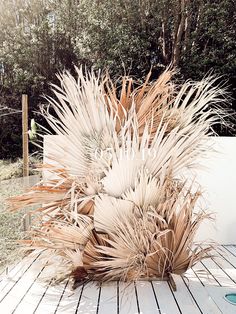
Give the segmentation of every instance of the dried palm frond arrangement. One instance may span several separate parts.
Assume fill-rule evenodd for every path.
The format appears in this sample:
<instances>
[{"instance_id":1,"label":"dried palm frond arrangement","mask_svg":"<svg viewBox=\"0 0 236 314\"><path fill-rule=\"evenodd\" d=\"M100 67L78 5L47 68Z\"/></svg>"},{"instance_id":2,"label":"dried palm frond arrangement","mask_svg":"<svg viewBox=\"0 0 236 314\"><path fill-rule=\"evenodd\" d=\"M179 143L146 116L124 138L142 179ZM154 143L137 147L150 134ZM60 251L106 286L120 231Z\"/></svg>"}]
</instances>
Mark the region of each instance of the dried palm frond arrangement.
<instances>
[{"instance_id":1,"label":"dried palm frond arrangement","mask_svg":"<svg viewBox=\"0 0 236 314\"><path fill-rule=\"evenodd\" d=\"M39 205L32 213L35 218L27 239L23 241L26 247L41 253L41 258L47 258L48 267L52 264L52 276L56 281L72 277L75 286L91 280L102 281L118 280L129 281L144 279L168 279L173 274L181 274L196 263L209 255L211 245L203 247L194 243L194 238L199 226L203 220L210 218L210 213L194 209L201 192L193 187L184 176L185 170L191 167L198 167L198 157L202 158L209 149L208 137L214 133L212 127L224 118L223 104L226 100L226 91L218 85L216 77L207 77L199 82L187 81L180 86L173 83L172 78L174 71L169 69L163 72L155 82L149 82L150 74L141 86L128 77L123 77L121 86L117 87L109 77L77 69L77 80L68 71L59 76L61 86L52 85L56 98L48 98L49 105L41 110L54 134L58 135L52 143L50 157L52 163L45 164L41 169L49 171L53 174L24 194L10 199L11 209L15 210L33 205ZM66 159L60 152L66 152Z\"/></svg>"}]
</instances>

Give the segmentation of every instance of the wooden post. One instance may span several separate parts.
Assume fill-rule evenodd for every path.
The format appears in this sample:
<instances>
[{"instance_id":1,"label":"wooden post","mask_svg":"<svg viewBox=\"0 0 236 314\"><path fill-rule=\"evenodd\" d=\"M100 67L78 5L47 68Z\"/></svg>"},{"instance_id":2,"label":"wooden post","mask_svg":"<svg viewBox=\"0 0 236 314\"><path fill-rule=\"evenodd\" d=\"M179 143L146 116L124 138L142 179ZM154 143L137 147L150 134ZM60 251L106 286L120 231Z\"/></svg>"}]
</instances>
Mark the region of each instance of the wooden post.
<instances>
[{"instance_id":1,"label":"wooden post","mask_svg":"<svg viewBox=\"0 0 236 314\"><path fill-rule=\"evenodd\" d=\"M22 132L23 162L23 178L23 184L24 186L28 186L29 182L29 177L28 179L29 173L29 160L28 131L28 95L24 94L22 96ZM25 216L23 218L23 230L26 231L30 229L31 219L30 214L26 212Z\"/></svg>"},{"instance_id":2,"label":"wooden post","mask_svg":"<svg viewBox=\"0 0 236 314\"><path fill-rule=\"evenodd\" d=\"M23 152L23 176L29 176L29 159L28 140L28 95L24 94L22 96L22 134Z\"/></svg>"}]
</instances>

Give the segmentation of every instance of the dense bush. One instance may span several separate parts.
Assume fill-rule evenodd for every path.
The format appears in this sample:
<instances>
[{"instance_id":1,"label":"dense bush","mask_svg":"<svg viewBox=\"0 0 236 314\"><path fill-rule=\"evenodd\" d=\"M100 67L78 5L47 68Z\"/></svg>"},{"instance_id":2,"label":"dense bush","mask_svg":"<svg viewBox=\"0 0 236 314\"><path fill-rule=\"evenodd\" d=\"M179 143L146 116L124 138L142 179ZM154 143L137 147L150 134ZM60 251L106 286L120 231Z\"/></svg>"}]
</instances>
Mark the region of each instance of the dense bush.
<instances>
[{"instance_id":1,"label":"dense bush","mask_svg":"<svg viewBox=\"0 0 236 314\"><path fill-rule=\"evenodd\" d=\"M180 77L185 79L190 78L199 79L208 71L212 69L226 78L235 86L236 61L235 54L235 3L231 0L198 0L194 1L186 0L143 0L139 1L117 0L34 0L30 1L22 0L15 1L7 0L1 0L0 8L0 105L16 108L20 108L21 93L27 93L30 98L30 118L34 117L40 103L44 101L41 95L49 93L49 83L56 81L55 73L64 69L73 70L74 65L84 64L97 68L108 68L112 74L117 76L125 72L142 80L152 66L154 79L163 68L171 62L180 69ZM16 114L0 117L0 158L16 157L21 154L21 116ZM37 115L36 120L41 119Z\"/></svg>"}]
</instances>

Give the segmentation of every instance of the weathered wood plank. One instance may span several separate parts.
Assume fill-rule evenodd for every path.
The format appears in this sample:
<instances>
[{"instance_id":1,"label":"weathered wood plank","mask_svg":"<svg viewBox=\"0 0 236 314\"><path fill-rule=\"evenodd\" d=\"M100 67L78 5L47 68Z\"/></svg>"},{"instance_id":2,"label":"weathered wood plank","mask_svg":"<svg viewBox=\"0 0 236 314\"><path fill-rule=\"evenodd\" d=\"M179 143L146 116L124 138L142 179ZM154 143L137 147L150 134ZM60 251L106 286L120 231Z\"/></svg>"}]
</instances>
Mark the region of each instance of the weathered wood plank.
<instances>
[{"instance_id":1,"label":"weathered wood plank","mask_svg":"<svg viewBox=\"0 0 236 314\"><path fill-rule=\"evenodd\" d=\"M44 313L50 314L54 314L57 308L58 305L59 307L59 303L63 296L68 282L67 283L58 285L56 286L52 286L50 285L45 291L45 293L37 306L36 310L35 310L34 314L46 314Z\"/></svg>"},{"instance_id":2,"label":"weathered wood plank","mask_svg":"<svg viewBox=\"0 0 236 314\"><path fill-rule=\"evenodd\" d=\"M160 313L156 300L156 296L154 293L153 288L151 282L147 281L140 281L136 283L137 296L139 307L140 313L147 314L151 314Z\"/></svg>"},{"instance_id":3,"label":"weathered wood plank","mask_svg":"<svg viewBox=\"0 0 236 314\"><path fill-rule=\"evenodd\" d=\"M62 313L71 314L79 313L82 314L90 313L107 314L150 314L154 313L161 314L221 314L231 314L236 313L236 306L227 303L223 298L226 292L236 291L236 255L233 254L236 250L233 246L216 249L214 258L203 261L197 264L191 269L183 277L175 276L175 280L177 285L177 291L173 292L167 282L155 281L151 282L147 281L141 281L134 284L112 282L110 283L105 283L100 286L96 283L90 283L84 287L77 288L75 291L71 291L66 283L54 287L40 283L38 279L44 276L44 269L42 264L38 263L35 256L22 263L15 265L9 272L9 279L5 276L0 285L0 298L2 301L0 304L0 313L7 314L46 314Z\"/></svg>"},{"instance_id":4,"label":"weathered wood plank","mask_svg":"<svg viewBox=\"0 0 236 314\"><path fill-rule=\"evenodd\" d=\"M203 285L208 285L219 286L219 284L213 276L209 272L207 268L200 262L198 263L192 267L192 269L195 273Z\"/></svg>"},{"instance_id":5,"label":"weathered wood plank","mask_svg":"<svg viewBox=\"0 0 236 314\"><path fill-rule=\"evenodd\" d=\"M6 286L7 283L8 285L10 281L16 281L17 275L19 275L18 277L23 274L24 270L26 270L33 261L33 259L30 260L25 258L21 263L17 263L11 270L8 268L8 272L4 271L1 278L0 287L0 291L2 291Z\"/></svg>"},{"instance_id":6,"label":"weathered wood plank","mask_svg":"<svg viewBox=\"0 0 236 314\"><path fill-rule=\"evenodd\" d=\"M101 287L100 299L99 304L98 313L101 314L114 313L114 314L118 313L118 292L119 284L116 282L110 282L108 283L103 283Z\"/></svg>"},{"instance_id":7,"label":"weathered wood plank","mask_svg":"<svg viewBox=\"0 0 236 314\"><path fill-rule=\"evenodd\" d=\"M159 308L161 312L161 314L179 314L180 312L177 305L176 301L170 288L167 282L163 281L152 281L153 286L157 300Z\"/></svg>"},{"instance_id":8,"label":"weathered wood plank","mask_svg":"<svg viewBox=\"0 0 236 314\"><path fill-rule=\"evenodd\" d=\"M220 267L210 258L202 261L202 262L215 279L221 286L226 286L231 287L235 286L235 284Z\"/></svg>"},{"instance_id":9,"label":"weathered wood plank","mask_svg":"<svg viewBox=\"0 0 236 314\"><path fill-rule=\"evenodd\" d=\"M0 309L3 314L7 309L8 313L10 313L16 310L19 305L25 297L30 290L31 288L34 284L34 282L39 276L41 274L42 268L37 272L30 271L32 265L24 274L20 279L4 297L1 303L0 304Z\"/></svg>"},{"instance_id":10,"label":"weathered wood plank","mask_svg":"<svg viewBox=\"0 0 236 314\"><path fill-rule=\"evenodd\" d=\"M98 304L99 300L100 288L97 283L91 283L93 282L89 283L84 287L77 311L78 314L82 314L89 313L93 314L97 313Z\"/></svg>"},{"instance_id":11,"label":"weathered wood plank","mask_svg":"<svg viewBox=\"0 0 236 314\"><path fill-rule=\"evenodd\" d=\"M185 283L196 302L202 313L207 314L221 314L221 311L213 300L209 295L209 294L196 275L192 269L190 269L186 272L185 276L182 277Z\"/></svg>"},{"instance_id":12,"label":"weathered wood plank","mask_svg":"<svg viewBox=\"0 0 236 314\"><path fill-rule=\"evenodd\" d=\"M19 303L15 309L14 314L30 313L34 313L44 294L47 289L47 285L46 287L45 284L40 283L36 281L35 281L28 291L26 291L26 293L19 302Z\"/></svg>"},{"instance_id":13,"label":"weathered wood plank","mask_svg":"<svg viewBox=\"0 0 236 314\"><path fill-rule=\"evenodd\" d=\"M214 262L218 265L227 276L236 284L236 269L229 261L225 259L223 255L220 254L220 251L216 250L213 252L215 253L215 257L213 258Z\"/></svg>"},{"instance_id":14,"label":"weathered wood plank","mask_svg":"<svg viewBox=\"0 0 236 314\"><path fill-rule=\"evenodd\" d=\"M59 302L58 307L54 310L56 310L55 313L59 314L74 314L78 308L79 304L83 289L83 286L79 287L76 290L72 291L68 288L65 290L61 299ZM39 310L42 309L42 305L41 304L41 308L38 308L38 312L35 312L38 314ZM43 313L41 310L40 314L44 314L45 312ZM44 306L45 308L47 307L45 306Z\"/></svg>"},{"instance_id":15,"label":"weathered wood plank","mask_svg":"<svg viewBox=\"0 0 236 314\"><path fill-rule=\"evenodd\" d=\"M135 290L134 283L126 283L120 282L119 285L119 314L135 314L139 313L137 300Z\"/></svg>"},{"instance_id":16,"label":"weathered wood plank","mask_svg":"<svg viewBox=\"0 0 236 314\"><path fill-rule=\"evenodd\" d=\"M177 302L182 314L190 314L188 313L195 314L200 314L201 312L197 305L195 301L189 292L184 282L180 276L174 276L174 279L176 283L177 289L177 290L173 292L175 298Z\"/></svg>"},{"instance_id":17,"label":"weathered wood plank","mask_svg":"<svg viewBox=\"0 0 236 314\"><path fill-rule=\"evenodd\" d=\"M14 268L22 262L22 260L19 260L14 263L10 265L8 265L2 268L0 272L0 282L10 273L12 272ZM22 258L24 259L27 257Z\"/></svg>"},{"instance_id":18,"label":"weathered wood plank","mask_svg":"<svg viewBox=\"0 0 236 314\"><path fill-rule=\"evenodd\" d=\"M223 314L235 314L236 312L236 306L229 303L224 299L225 294L231 292L232 292L236 293L236 288L220 287L207 286L206 288L208 292L214 301L220 309Z\"/></svg>"},{"instance_id":19,"label":"weathered wood plank","mask_svg":"<svg viewBox=\"0 0 236 314\"><path fill-rule=\"evenodd\" d=\"M8 275L4 277L0 284L0 303L4 298L14 287L21 278L27 273L32 272L35 267L35 263L38 257L38 254L37 256L27 257L23 262L16 265L13 269Z\"/></svg>"},{"instance_id":20,"label":"weathered wood plank","mask_svg":"<svg viewBox=\"0 0 236 314\"><path fill-rule=\"evenodd\" d=\"M221 246L217 249L218 255L219 253L222 257L223 258L229 262L235 269L236 267L236 256L234 255L223 246Z\"/></svg>"},{"instance_id":21,"label":"weathered wood plank","mask_svg":"<svg viewBox=\"0 0 236 314\"><path fill-rule=\"evenodd\" d=\"M229 251L232 255L236 256L236 246L230 245L225 245L227 246L222 246Z\"/></svg>"}]
</instances>

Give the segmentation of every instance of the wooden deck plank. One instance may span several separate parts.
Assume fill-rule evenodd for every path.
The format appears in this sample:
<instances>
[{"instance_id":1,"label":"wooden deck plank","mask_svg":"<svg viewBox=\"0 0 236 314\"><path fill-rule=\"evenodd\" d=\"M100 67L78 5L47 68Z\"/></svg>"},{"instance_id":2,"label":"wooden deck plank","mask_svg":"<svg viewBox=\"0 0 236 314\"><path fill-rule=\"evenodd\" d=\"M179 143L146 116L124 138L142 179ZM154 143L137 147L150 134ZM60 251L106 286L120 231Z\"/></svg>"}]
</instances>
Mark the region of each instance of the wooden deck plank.
<instances>
[{"instance_id":1,"label":"wooden deck plank","mask_svg":"<svg viewBox=\"0 0 236 314\"><path fill-rule=\"evenodd\" d=\"M10 265L7 265L1 269L0 274L0 283L5 277L5 275L6 277L8 273L12 272L15 267L20 263L23 261L21 260L19 260L14 263ZM26 258L25 256L24 258Z\"/></svg>"},{"instance_id":2,"label":"wooden deck plank","mask_svg":"<svg viewBox=\"0 0 236 314\"><path fill-rule=\"evenodd\" d=\"M183 277L182 277L185 283L196 302L202 313L207 314L220 314L222 313L219 308L213 300L192 269L189 269Z\"/></svg>"},{"instance_id":3,"label":"wooden deck plank","mask_svg":"<svg viewBox=\"0 0 236 314\"><path fill-rule=\"evenodd\" d=\"M236 267L236 256L234 255L223 246L221 246L217 249L218 255L219 253L222 257L223 258L229 262L235 269Z\"/></svg>"},{"instance_id":4,"label":"wooden deck plank","mask_svg":"<svg viewBox=\"0 0 236 314\"><path fill-rule=\"evenodd\" d=\"M219 251L215 250L214 253L215 253L215 257L213 257L214 262L217 263L217 264L228 277L236 284L236 268L227 260L221 255Z\"/></svg>"},{"instance_id":5,"label":"wooden deck plank","mask_svg":"<svg viewBox=\"0 0 236 314\"><path fill-rule=\"evenodd\" d=\"M147 282L149 281L142 281L135 283L105 283L100 286L96 283L90 283L84 287L80 287L74 291L71 291L66 283L56 286L45 285L37 279L44 278L44 270L43 265L37 262L36 256L14 266L9 272L8 279L5 275L0 285L1 292L0 293L0 313L7 314L53 314L58 313L73 314L77 313L84 314L90 313L103 314L177 314L227 314L236 313L236 306L227 303L223 298L226 292L236 291L236 247L229 246L216 249L214 258L204 260L193 267L183 277L175 276L177 291L173 292L168 283L159 281Z\"/></svg>"},{"instance_id":6,"label":"wooden deck plank","mask_svg":"<svg viewBox=\"0 0 236 314\"><path fill-rule=\"evenodd\" d=\"M29 290L22 299L17 306L14 311L14 314L23 314L21 313L28 314L33 314L36 309L42 298L42 297L47 289L47 286L44 284L35 281Z\"/></svg>"},{"instance_id":7,"label":"wooden deck plank","mask_svg":"<svg viewBox=\"0 0 236 314\"><path fill-rule=\"evenodd\" d=\"M25 275L26 274L33 273L35 268L35 263L38 257L39 256L33 256L35 257L30 257L25 260L24 261L24 262L18 264L9 275L4 278L0 284L0 304L3 300L10 292L15 286Z\"/></svg>"},{"instance_id":8,"label":"wooden deck plank","mask_svg":"<svg viewBox=\"0 0 236 314\"><path fill-rule=\"evenodd\" d=\"M9 267L8 267L1 269L0 274L0 284L1 282L7 275L7 272L8 274L10 270L11 272L13 268L12 266L12 269L9 269Z\"/></svg>"},{"instance_id":9,"label":"wooden deck plank","mask_svg":"<svg viewBox=\"0 0 236 314\"><path fill-rule=\"evenodd\" d=\"M180 312L172 292L167 282L163 281L152 281L152 284L154 289L158 304L161 314L180 314Z\"/></svg>"},{"instance_id":10,"label":"wooden deck plank","mask_svg":"<svg viewBox=\"0 0 236 314\"><path fill-rule=\"evenodd\" d=\"M96 283L90 282L92 283L89 283L84 287L77 311L76 313L81 314L89 313L93 314L97 313L98 304L99 300L100 288L97 283Z\"/></svg>"},{"instance_id":11,"label":"wooden deck plank","mask_svg":"<svg viewBox=\"0 0 236 314\"><path fill-rule=\"evenodd\" d=\"M229 251L232 255L236 256L236 246L230 245L225 245L227 246L222 246Z\"/></svg>"},{"instance_id":12,"label":"wooden deck plank","mask_svg":"<svg viewBox=\"0 0 236 314\"><path fill-rule=\"evenodd\" d=\"M118 293L119 283L110 282L108 283L103 283L101 287L101 290L99 304L98 312L99 314L114 313L114 314L118 313Z\"/></svg>"},{"instance_id":13,"label":"wooden deck plank","mask_svg":"<svg viewBox=\"0 0 236 314\"><path fill-rule=\"evenodd\" d=\"M119 314L135 314L139 313L137 300L135 290L134 283L128 283L120 282L119 285Z\"/></svg>"},{"instance_id":14,"label":"wooden deck plank","mask_svg":"<svg viewBox=\"0 0 236 314\"><path fill-rule=\"evenodd\" d=\"M219 286L219 284L213 276L209 272L205 266L200 262L198 263L192 267L192 269L199 279L204 286L207 285Z\"/></svg>"},{"instance_id":15,"label":"wooden deck plank","mask_svg":"<svg viewBox=\"0 0 236 314\"><path fill-rule=\"evenodd\" d=\"M231 304L224 300L224 297L226 293L232 292L236 293L236 288L221 287L217 287L210 286L206 287L207 290L210 295L222 312L224 314L235 314L236 312L236 306Z\"/></svg>"},{"instance_id":16,"label":"wooden deck plank","mask_svg":"<svg viewBox=\"0 0 236 314\"><path fill-rule=\"evenodd\" d=\"M139 307L139 308L140 313L147 314L153 314L157 313L158 314L160 313L157 303L156 299L156 295L154 293L152 283L148 281L140 281L136 283L137 296Z\"/></svg>"},{"instance_id":17,"label":"wooden deck plank","mask_svg":"<svg viewBox=\"0 0 236 314\"><path fill-rule=\"evenodd\" d=\"M19 280L24 273L33 263L37 258L38 257L25 257L22 262L17 264L13 269L6 274L7 273L4 274L2 279L0 283L0 294L3 290L7 291L7 285L9 288L10 289L12 285L13 284ZM1 296L0 299L1 301Z\"/></svg>"},{"instance_id":18,"label":"wooden deck plank","mask_svg":"<svg viewBox=\"0 0 236 314\"><path fill-rule=\"evenodd\" d=\"M213 259L209 258L205 259L202 262L208 270L220 285L221 286L226 286L231 287L235 286L235 284L220 267L215 263Z\"/></svg>"},{"instance_id":19,"label":"wooden deck plank","mask_svg":"<svg viewBox=\"0 0 236 314\"><path fill-rule=\"evenodd\" d=\"M35 310L34 314L46 314L44 313L50 314L54 314L57 308L66 288L68 282L64 283L66 284L61 284L56 286L52 286L50 285L45 292L45 293L37 306L36 310Z\"/></svg>"},{"instance_id":20,"label":"wooden deck plank","mask_svg":"<svg viewBox=\"0 0 236 314\"><path fill-rule=\"evenodd\" d=\"M196 303L189 292L183 280L180 276L174 276L174 279L176 283L177 289L177 290L173 292L175 298L177 302L182 314L200 314L201 312Z\"/></svg>"},{"instance_id":21,"label":"wooden deck plank","mask_svg":"<svg viewBox=\"0 0 236 314\"><path fill-rule=\"evenodd\" d=\"M14 313L20 303L23 300L34 284L34 282L39 276L40 275L43 268L36 272L30 271L33 266L33 264L24 274L20 279L4 297L4 298L0 304L0 309L3 310L3 309L9 313Z\"/></svg>"},{"instance_id":22,"label":"wooden deck plank","mask_svg":"<svg viewBox=\"0 0 236 314\"><path fill-rule=\"evenodd\" d=\"M79 287L76 290L72 291L69 288L65 289L62 297L60 301L59 302L58 306L55 310L55 314L74 314L78 308L79 303L83 289L83 286ZM41 311L40 314L44 314L46 313ZM39 307L38 310L36 313L39 314ZM43 308L41 305L41 309Z\"/></svg>"}]
</instances>

